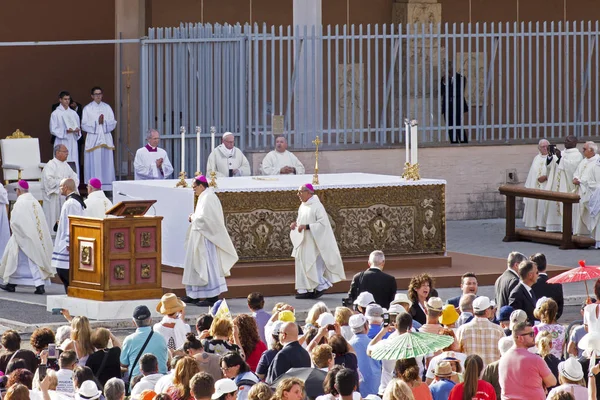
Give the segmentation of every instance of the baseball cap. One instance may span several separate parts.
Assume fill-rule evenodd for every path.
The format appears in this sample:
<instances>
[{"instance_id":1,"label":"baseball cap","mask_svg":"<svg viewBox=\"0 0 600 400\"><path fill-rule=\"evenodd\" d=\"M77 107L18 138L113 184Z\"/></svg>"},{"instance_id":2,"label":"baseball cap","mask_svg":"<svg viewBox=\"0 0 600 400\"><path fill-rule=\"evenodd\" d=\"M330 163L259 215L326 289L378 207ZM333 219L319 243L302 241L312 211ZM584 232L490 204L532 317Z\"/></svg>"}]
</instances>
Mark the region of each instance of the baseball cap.
<instances>
[{"instance_id":1,"label":"baseball cap","mask_svg":"<svg viewBox=\"0 0 600 400\"><path fill-rule=\"evenodd\" d=\"M435 311L442 311L443 307L443 302L441 298L437 297L432 297L428 300L426 305L428 309Z\"/></svg>"},{"instance_id":2,"label":"baseball cap","mask_svg":"<svg viewBox=\"0 0 600 400\"><path fill-rule=\"evenodd\" d=\"M517 309L512 312L510 316L510 322L509 326L510 330L513 330L514 326L518 323L527 321L527 315L524 310Z\"/></svg>"},{"instance_id":3,"label":"baseball cap","mask_svg":"<svg viewBox=\"0 0 600 400\"><path fill-rule=\"evenodd\" d=\"M214 386L216 391L212 394L211 399L215 400L226 394L235 392L238 390L238 386L236 384L233 380L227 378L223 378L216 381Z\"/></svg>"},{"instance_id":4,"label":"baseball cap","mask_svg":"<svg viewBox=\"0 0 600 400\"><path fill-rule=\"evenodd\" d=\"M372 304L368 305L365 312L365 316L368 318L380 318L382 317L384 312L382 307L376 304Z\"/></svg>"},{"instance_id":5,"label":"baseball cap","mask_svg":"<svg viewBox=\"0 0 600 400\"><path fill-rule=\"evenodd\" d=\"M271 328L272 335L277 336L278 336L281 330L281 328L284 323L285 322L279 321L275 321L272 325L272 330Z\"/></svg>"},{"instance_id":6,"label":"baseball cap","mask_svg":"<svg viewBox=\"0 0 600 400\"><path fill-rule=\"evenodd\" d=\"M499 316L498 320L501 321L508 321L510 320L510 316L514 310L512 306L510 306L506 305L506 306L501 307L499 311Z\"/></svg>"},{"instance_id":7,"label":"baseball cap","mask_svg":"<svg viewBox=\"0 0 600 400\"><path fill-rule=\"evenodd\" d=\"M364 315L360 314L355 314L350 317L348 324L353 331L362 329L367 321L366 317Z\"/></svg>"},{"instance_id":8,"label":"baseball cap","mask_svg":"<svg viewBox=\"0 0 600 400\"><path fill-rule=\"evenodd\" d=\"M368 292L361 292L353 304L363 307L365 307L369 305L370 304L375 302L374 298L372 294Z\"/></svg>"},{"instance_id":9,"label":"baseball cap","mask_svg":"<svg viewBox=\"0 0 600 400\"><path fill-rule=\"evenodd\" d=\"M491 306L490 300L488 297L484 296L478 296L473 302L473 308L474 312L479 312L484 311L490 308Z\"/></svg>"},{"instance_id":10,"label":"baseball cap","mask_svg":"<svg viewBox=\"0 0 600 400\"><path fill-rule=\"evenodd\" d=\"M335 322L334 316L330 313L327 312L320 314L316 322L319 327L322 327L330 324L334 324Z\"/></svg>"},{"instance_id":11,"label":"baseball cap","mask_svg":"<svg viewBox=\"0 0 600 400\"><path fill-rule=\"evenodd\" d=\"M501 356L514 346L514 339L510 336L506 336L501 338L498 342L498 349L499 349Z\"/></svg>"},{"instance_id":12,"label":"baseball cap","mask_svg":"<svg viewBox=\"0 0 600 400\"><path fill-rule=\"evenodd\" d=\"M144 305L140 305L135 308L133 314L133 318L138 321L142 321L147 319L151 317L151 313L148 307Z\"/></svg>"},{"instance_id":13,"label":"baseball cap","mask_svg":"<svg viewBox=\"0 0 600 400\"><path fill-rule=\"evenodd\" d=\"M293 312L289 310L283 310L285 311L281 311L278 316L278 320L284 322L295 322L296 320L295 316Z\"/></svg>"}]
</instances>

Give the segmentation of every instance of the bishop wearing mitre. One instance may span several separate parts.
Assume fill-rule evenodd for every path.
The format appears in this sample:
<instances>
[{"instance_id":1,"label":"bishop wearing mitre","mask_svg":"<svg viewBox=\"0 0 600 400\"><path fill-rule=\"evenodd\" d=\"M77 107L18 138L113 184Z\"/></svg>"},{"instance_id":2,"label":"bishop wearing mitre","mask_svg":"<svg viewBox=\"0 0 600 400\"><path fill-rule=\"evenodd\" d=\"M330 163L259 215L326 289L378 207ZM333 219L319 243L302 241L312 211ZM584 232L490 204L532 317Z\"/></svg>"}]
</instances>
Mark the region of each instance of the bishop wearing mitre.
<instances>
[{"instance_id":1,"label":"bishop wearing mitre","mask_svg":"<svg viewBox=\"0 0 600 400\"><path fill-rule=\"evenodd\" d=\"M222 139L222 144L216 147L209 156L207 164L207 175L214 171L217 177L226 177L251 176L250 164L239 148L235 147L234 142L235 142L233 133L229 132L224 132Z\"/></svg>"}]
</instances>

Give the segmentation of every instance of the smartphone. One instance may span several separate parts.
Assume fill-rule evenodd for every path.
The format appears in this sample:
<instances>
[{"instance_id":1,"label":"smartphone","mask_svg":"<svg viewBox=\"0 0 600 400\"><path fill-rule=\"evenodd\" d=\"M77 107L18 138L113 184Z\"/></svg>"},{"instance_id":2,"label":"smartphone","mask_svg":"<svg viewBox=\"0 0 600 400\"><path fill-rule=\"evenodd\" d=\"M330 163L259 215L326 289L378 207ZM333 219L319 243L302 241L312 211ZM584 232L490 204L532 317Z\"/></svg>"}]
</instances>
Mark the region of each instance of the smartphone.
<instances>
[{"instance_id":1,"label":"smartphone","mask_svg":"<svg viewBox=\"0 0 600 400\"><path fill-rule=\"evenodd\" d=\"M56 349L56 344L52 343L51 343L49 344L48 345L48 358L52 358L55 359L57 358Z\"/></svg>"},{"instance_id":2,"label":"smartphone","mask_svg":"<svg viewBox=\"0 0 600 400\"><path fill-rule=\"evenodd\" d=\"M47 365L44 365L42 364L38 366L39 380L41 381L46 377L47 371Z\"/></svg>"},{"instance_id":3,"label":"smartphone","mask_svg":"<svg viewBox=\"0 0 600 400\"><path fill-rule=\"evenodd\" d=\"M331 331L335 330L335 326L332 324L328 324L327 326L327 330Z\"/></svg>"},{"instance_id":4,"label":"smartphone","mask_svg":"<svg viewBox=\"0 0 600 400\"><path fill-rule=\"evenodd\" d=\"M383 316L383 326L386 327L390 324L390 314L388 313L384 313Z\"/></svg>"},{"instance_id":5,"label":"smartphone","mask_svg":"<svg viewBox=\"0 0 600 400\"><path fill-rule=\"evenodd\" d=\"M62 313L62 308L53 308L52 311L52 315L61 315Z\"/></svg>"}]
</instances>

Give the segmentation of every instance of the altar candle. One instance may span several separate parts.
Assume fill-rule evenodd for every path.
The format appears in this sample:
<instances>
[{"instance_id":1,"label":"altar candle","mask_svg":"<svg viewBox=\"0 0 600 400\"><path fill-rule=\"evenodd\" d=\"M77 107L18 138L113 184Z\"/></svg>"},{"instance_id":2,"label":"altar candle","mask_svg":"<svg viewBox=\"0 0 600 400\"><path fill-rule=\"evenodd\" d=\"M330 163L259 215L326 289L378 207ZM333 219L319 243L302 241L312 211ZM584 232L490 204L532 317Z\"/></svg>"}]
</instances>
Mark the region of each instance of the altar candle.
<instances>
[{"instance_id":1,"label":"altar candle","mask_svg":"<svg viewBox=\"0 0 600 400\"><path fill-rule=\"evenodd\" d=\"M185 127L181 126L180 128L181 136L181 172L185 172Z\"/></svg>"},{"instance_id":2,"label":"altar candle","mask_svg":"<svg viewBox=\"0 0 600 400\"><path fill-rule=\"evenodd\" d=\"M411 140L410 138L411 144L411 164L417 164L418 162L418 135L417 137L418 127L416 123L411 127Z\"/></svg>"},{"instance_id":3,"label":"altar candle","mask_svg":"<svg viewBox=\"0 0 600 400\"><path fill-rule=\"evenodd\" d=\"M198 126L196 126L196 147L197 155L196 172L200 172L200 167L201 151L200 142L201 128Z\"/></svg>"},{"instance_id":4,"label":"altar candle","mask_svg":"<svg viewBox=\"0 0 600 400\"><path fill-rule=\"evenodd\" d=\"M410 130L408 120L405 120L405 162L410 163L409 155L410 137Z\"/></svg>"},{"instance_id":5,"label":"altar candle","mask_svg":"<svg viewBox=\"0 0 600 400\"><path fill-rule=\"evenodd\" d=\"M213 126L212 125L210 129L211 133L211 153L213 149L214 151L215 145L215 138L216 128Z\"/></svg>"}]
</instances>

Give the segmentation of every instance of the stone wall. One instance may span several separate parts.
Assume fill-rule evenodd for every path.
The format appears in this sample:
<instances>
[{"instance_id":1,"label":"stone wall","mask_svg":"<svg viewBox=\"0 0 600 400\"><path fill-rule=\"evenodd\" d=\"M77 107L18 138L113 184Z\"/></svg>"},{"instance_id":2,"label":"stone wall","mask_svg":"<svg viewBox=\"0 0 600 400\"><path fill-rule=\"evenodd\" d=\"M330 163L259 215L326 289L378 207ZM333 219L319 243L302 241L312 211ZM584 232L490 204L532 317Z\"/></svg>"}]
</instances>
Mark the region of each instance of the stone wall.
<instances>
[{"instance_id":1,"label":"stone wall","mask_svg":"<svg viewBox=\"0 0 600 400\"><path fill-rule=\"evenodd\" d=\"M507 173L516 173L516 179L519 184L524 184L533 158L537 152L537 145L505 145L501 146L481 146L441 147L423 148L418 151L422 177L443 179L447 180L446 197L446 215L448 220L455 220L501 218L505 217L505 198L498 193L498 187L507 182ZM400 175L404 161L404 148L390 149L320 151L319 164L320 173L357 172ZM314 152L294 152L306 168L306 174L314 174ZM254 174L258 174L259 168L265 153L247 153ZM522 216L523 203L517 200L517 215Z\"/></svg>"}]
</instances>

